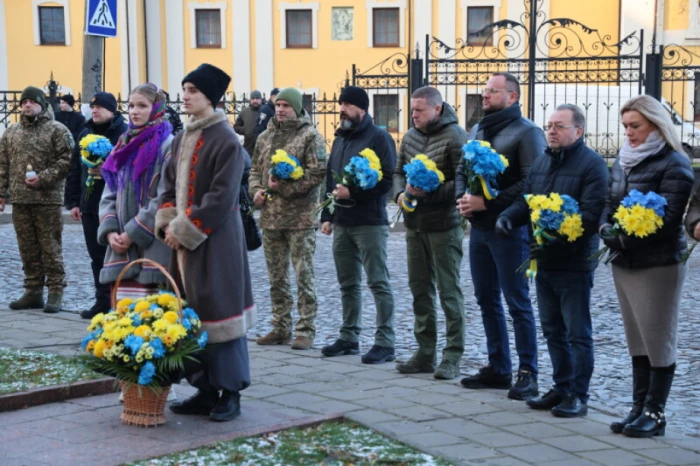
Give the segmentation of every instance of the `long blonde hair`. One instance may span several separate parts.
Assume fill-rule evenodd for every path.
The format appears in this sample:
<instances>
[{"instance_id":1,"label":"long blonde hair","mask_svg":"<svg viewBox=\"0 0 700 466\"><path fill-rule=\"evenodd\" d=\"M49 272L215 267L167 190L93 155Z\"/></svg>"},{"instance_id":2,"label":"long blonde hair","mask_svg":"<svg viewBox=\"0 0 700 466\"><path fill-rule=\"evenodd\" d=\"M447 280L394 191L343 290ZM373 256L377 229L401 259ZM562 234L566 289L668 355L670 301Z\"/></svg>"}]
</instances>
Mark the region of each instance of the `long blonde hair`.
<instances>
[{"instance_id":1,"label":"long blonde hair","mask_svg":"<svg viewBox=\"0 0 700 466\"><path fill-rule=\"evenodd\" d=\"M648 95L640 95L629 100L621 107L621 116L630 111L637 111L654 125L664 140L676 151L684 155L686 154L679 137L674 130L672 121L670 117L659 101Z\"/></svg>"}]
</instances>

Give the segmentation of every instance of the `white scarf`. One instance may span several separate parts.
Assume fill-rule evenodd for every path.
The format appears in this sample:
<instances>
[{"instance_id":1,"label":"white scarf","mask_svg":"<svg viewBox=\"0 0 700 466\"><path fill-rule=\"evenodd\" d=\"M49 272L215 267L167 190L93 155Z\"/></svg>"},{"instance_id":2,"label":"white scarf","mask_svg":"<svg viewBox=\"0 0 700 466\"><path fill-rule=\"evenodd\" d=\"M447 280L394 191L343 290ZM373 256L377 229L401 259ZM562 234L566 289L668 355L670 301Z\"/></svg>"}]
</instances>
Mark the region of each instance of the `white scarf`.
<instances>
[{"instance_id":1,"label":"white scarf","mask_svg":"<svg viewBox=\"0 0 700 466\"><path fill-rule=\"evenodd\" d=\"M653 130L647 137L643 143L636 147L631 147L627 138L625 139L619 154L620 164L623 169L627 172L632 168L640 163L650 156L658 154L667 143L657 130Z\"/></svg>"}]
</instances>

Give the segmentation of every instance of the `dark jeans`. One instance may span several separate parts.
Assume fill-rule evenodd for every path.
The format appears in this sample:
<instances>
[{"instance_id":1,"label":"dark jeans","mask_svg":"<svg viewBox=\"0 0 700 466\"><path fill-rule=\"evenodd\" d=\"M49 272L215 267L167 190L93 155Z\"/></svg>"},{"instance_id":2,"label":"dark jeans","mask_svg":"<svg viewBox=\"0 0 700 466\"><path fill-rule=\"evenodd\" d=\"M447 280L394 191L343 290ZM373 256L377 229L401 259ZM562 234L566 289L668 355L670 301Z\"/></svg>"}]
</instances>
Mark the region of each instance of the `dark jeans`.
<instances>
[{"instance_id":1,"label":"dark jeans","mask_svg":"<svg viewBox=\"0 0 700 466\"><path fill-rule=\"evenodd\" d=\"M590 299L594 276L594 272L555 271L539 270L536 279L536 286L541 326L546 339L553 368L554 389L564 394L570 393L575 395L585 402L588 402L588 389L594 366L594 359L590 305Z\"/></svg>"},{"instance_id":2,"label":"dark jeans","mask_svg":"<svg viewBox=\"0 0 700 466\"><path fill-rule=\"evenodd\" d=\"M97 235L99 224L99 216L91 213L82 213L82 223L85 240L87 248L91 261L95 290L95 299L98 304L109 307L110 305L110 288L109 284L101 284L99 280L100 272L103 267L106 251L106 247L99 244L97 240Z\"/></svg>"},{"instance_id":3,"label":"dark jeans","mask_svg":"<svg viewBox=\"0 0 700 466\"><path fill-rule=\"evenodd\" d=\"M513 231L509 237L501 237L492 230L471 229L469 247L471 274L477 302L480 307L485 331L490 365L500 374L510 374L512 370L508 334L504 309L500 298L502 290L513 322L516 348L519 358L519 367L537 374L537 344L535 320L529 296L529 285L523 274L515 271L529 257L527 227L521 227Z\"/></svg>"}]
</instances>

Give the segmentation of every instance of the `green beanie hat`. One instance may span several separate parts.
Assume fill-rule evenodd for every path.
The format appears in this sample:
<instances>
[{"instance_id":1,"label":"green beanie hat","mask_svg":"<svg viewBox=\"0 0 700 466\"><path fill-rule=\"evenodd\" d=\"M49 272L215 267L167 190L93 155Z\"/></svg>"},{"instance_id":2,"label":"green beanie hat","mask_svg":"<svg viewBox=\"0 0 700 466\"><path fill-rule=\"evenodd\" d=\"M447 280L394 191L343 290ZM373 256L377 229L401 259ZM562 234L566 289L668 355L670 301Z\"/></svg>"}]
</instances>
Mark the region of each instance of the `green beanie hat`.
<instances>
[{"instance_id":1,"label":"green beanie hat","mask_svg":"<svg viewBox=\"0 0 700 466\"><path fill-rule=\"evenodd\" d=\"M45 94L43 90L33 86L29 86L22 91L20 102L26 99L30 99L41 105L45 111L47 104Z\"/></svg>"},{"instance_id":2,"label":"green beanie hat","mask_svg":"<svg viewBox=\"0 0 700 466\"><path fill-rule=\"evenodd\" d=\"M301 116L303 108L302 103L302 95L297 89L293 88L283 88L277 96L276 101L282 100L288 103L296 112L297 116Z\"/></svg>"}]
</instances>

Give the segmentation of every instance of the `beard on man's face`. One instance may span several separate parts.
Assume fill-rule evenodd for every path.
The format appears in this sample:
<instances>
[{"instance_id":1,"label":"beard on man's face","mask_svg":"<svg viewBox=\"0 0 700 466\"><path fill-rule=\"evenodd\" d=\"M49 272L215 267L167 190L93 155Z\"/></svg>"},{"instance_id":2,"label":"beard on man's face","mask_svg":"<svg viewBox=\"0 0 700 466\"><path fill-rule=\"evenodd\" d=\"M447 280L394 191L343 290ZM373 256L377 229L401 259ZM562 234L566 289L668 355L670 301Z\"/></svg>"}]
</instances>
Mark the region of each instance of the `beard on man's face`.
<instances>
[{"instance_id":1,"label":"beard on man's face","mask_svg":"<svg viewBox=\"0 0 700 466\"><path fill-rule=\"evenodd\" d=\"M361 119L360 115L356 115L355 117L352 117L346 113L341 111L340 114L341 120L340 124L342 129L351 129L356 127L360 123Z\"/></svg>"}]
</instances>

